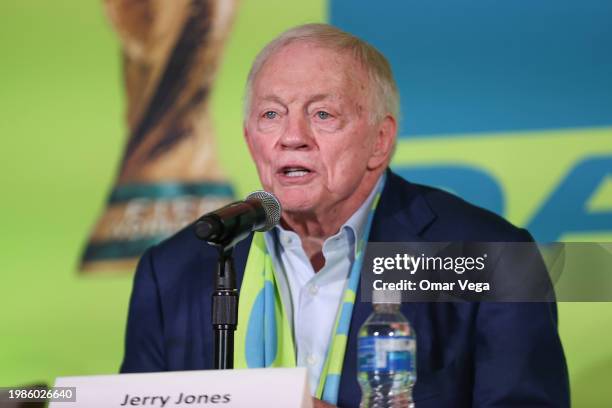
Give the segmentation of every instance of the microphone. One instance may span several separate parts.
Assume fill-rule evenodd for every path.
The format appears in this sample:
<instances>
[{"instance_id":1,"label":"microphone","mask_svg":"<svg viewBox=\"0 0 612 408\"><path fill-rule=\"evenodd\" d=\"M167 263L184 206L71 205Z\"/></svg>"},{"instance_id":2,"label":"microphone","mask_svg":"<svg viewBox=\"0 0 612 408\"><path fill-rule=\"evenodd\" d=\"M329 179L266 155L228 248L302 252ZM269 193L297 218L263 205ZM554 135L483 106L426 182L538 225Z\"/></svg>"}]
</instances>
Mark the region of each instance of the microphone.
<instances>
[{"instance_id":1,"label":"microphone","mask_svg":"<svg viewBox=\"0 0 612 408\"><path fill-rule=\"evenodd\" d=\"M238 201L204 215L197 220L195 226L196 235L199 239L220 247L227 249L231 248L254 231L261 232L269 230L279 223L281 215L281 205L275 196L268 192L260 190L252 193L243 201Z\"/></svg>"}]
</instances>

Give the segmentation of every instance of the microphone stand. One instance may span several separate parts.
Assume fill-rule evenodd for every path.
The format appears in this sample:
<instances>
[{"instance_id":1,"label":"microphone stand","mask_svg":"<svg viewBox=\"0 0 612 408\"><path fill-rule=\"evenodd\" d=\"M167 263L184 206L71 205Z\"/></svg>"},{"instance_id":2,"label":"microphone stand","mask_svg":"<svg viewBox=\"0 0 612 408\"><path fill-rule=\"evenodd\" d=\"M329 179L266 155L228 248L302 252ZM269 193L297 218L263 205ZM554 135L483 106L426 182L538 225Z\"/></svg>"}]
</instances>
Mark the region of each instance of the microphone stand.
<instances>
[{"instance_id":1,"label":"microphone stand","mask_svg":"<svg viewBox=\"0 0 612 408\"><path fill-rule=\"evenodd\" d=\"M215 289L212 296L212 322L214 333L214 369L232 369L234 360L234 334L237 325L238 311L238 291L236 287L236 277L232 257L233 245L226 247L218 246L219 254L215 279Z\"/></svg>"},{"instance_id":2,"label":"microphone stand","mask_svg":"<svg viewBox=\"0 0 612 408\"><path fill-rule=\"evenodd\" d=\"M214 334L214 369L232 369L234 365L234 333L237 327L238 313L238 293L232 255L234 246L247 237L254 231L267 231L280 221L281 207L277 199L270 193L263 191L258 191L250 194L244 202L236 202L204 215L195 222L195 234L197 238L217 248L219 254L215 278L215 284L212 296L212 314L211 318Z\"/></svg>"}]
</instances>

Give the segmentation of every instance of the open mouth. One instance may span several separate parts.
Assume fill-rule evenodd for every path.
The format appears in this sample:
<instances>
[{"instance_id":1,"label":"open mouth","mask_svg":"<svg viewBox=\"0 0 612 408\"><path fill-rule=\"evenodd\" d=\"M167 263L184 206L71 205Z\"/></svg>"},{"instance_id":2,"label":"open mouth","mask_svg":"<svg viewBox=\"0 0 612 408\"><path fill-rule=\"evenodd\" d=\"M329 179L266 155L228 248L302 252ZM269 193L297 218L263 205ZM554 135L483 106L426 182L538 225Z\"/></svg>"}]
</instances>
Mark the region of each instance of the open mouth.
<instances>
[{"instance_id":1,"label":"open mouth","mask_svg":"<svg viewBox=\"0 0 612 408\"><path fill-rule=\"evenodd\" d=\"M280 172L286 176L289 177L302 177L307 175L313 172L309 169L304 167L294 166L287 166L282 168Z\"/></svg>"}]
</instances>

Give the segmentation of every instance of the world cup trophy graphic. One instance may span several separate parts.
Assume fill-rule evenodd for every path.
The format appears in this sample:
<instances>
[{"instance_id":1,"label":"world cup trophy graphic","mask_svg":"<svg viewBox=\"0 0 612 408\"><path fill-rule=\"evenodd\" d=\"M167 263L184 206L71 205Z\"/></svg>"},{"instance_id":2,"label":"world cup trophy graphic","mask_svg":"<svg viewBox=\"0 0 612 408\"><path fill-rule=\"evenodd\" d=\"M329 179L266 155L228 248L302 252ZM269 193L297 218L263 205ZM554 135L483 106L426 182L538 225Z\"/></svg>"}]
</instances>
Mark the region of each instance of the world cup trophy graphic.
<instances>
[{"instance_id":1,"label":"world cup trophy graphic","mask_svg":"<svg viewBox=\"0 0 612 408\"><path fill-rule=\"evenodd\" d=\"M209 106L209 97L224 44L230 30L237 5L235 0L104 0L104 6L121 42L123 57L123 72L127 103L127 121L128 137L115 185L109 196L106 209L95 225L81 259L81 271L114 270L131 270L145 249L167 237L206 212L230 202L234 194L218 163Z\"/></svg>"}]
</instances>

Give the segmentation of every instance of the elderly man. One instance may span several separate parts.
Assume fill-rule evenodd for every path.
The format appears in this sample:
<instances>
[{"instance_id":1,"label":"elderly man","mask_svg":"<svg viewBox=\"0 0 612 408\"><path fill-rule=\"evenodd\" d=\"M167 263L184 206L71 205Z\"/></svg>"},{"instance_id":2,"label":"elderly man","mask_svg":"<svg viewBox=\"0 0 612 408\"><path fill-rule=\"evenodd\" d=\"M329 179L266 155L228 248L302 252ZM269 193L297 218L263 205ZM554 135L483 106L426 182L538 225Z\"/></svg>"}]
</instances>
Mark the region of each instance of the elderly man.
<instances>
[{"instance_id":1,"label":"elderly man","mask_svg":"<svg viewBox=\"0 0 612 408\"><path fill-rule=\"evenodd\" d=\"M356 379L356 337L358 329L372 310L371 304L360 302L358 283L349 279L361 253L356 249L366 241L530 241L530 235L493 214L442 191L406 182L388 170L397 130L398 95L389 64L377 50L357 38L327 25L313 24L290 29L266 46L255 60L248 79L245 105L244 135L264 188L278 196L283 208L281 224L272 231L252 235L235 248L235 261L241 293L240 311L235 350L236 367L307 366L312 393L320 406L358 407L361 394ZM555 303L409 303L401 307L417 332L417 383L413 394L417 407L563 407L569 405L567 370L557 330ZM203 369L212 368L213 336L210 321L212 279L203 273L215 266L216 251L196 240L192 225L170 239L148 250L141 260L135 278L127 329L126 352L121 372ZM266 333L264 319L275 319L276 332ZM278 312L265 309L267 295Z\"/></svg>"}]
</instances>

